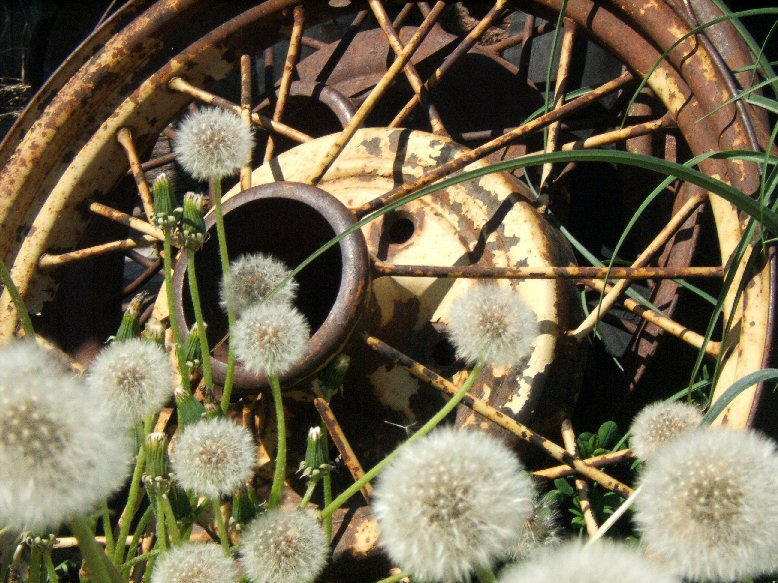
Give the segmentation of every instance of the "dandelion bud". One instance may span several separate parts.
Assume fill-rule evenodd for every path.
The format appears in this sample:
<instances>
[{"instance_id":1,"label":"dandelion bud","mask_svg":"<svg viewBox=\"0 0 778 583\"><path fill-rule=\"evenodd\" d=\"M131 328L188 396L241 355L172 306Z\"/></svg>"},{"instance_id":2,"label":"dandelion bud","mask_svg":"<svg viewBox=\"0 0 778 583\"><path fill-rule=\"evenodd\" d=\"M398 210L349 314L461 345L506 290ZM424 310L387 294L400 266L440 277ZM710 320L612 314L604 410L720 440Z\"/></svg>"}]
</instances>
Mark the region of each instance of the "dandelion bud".
<instances>
[{"instance_id":1,"label":"dandelion bud","mask_svg":"<svg viewBox=\"0 0 778 583\"><path fill-rule=\"evenodd\" d=\"M595 583L608 582L635 583L682 583L678 579L661 571L659 566L650 562L637 549L600 540L595 544L587 546L578 541L567 543L540 553L524 563L505 571L499 579L499 583Z\"/></svg>"},{"instance_id":2,"label":"dandelion bud","mask_svg":"<svg viewBox=\"0 0 778 583\"><path fill-rule=\"evenodd\" d=\"M143 304L149 295L147 292L141 292L133 297L124 313L118 330L116 334L113 338L113 342L119 342L139 337L140 333L140 322L139 318L143 308Z\"/></svg>"},{"instance_id":3,"label":"dandelion bud","mask_svg":"<svg viewBox=\"0 0 778 583\"><path fill-rule=\"evenodd\" d=\"M252 438L247 429L224 417L213 417L185 427L176 445L172 461L176 480L184 489L190 490L196 494L216 499L231 493L250 477L256 458L256 448Z\"/></svg>"},{"instance_id":4,"label":"dandelion bud","mask_svg":"<svg viewBox=\"0 0 778 583\"><path fill-rule=\"evenodd\" d=\"M199 250L202 246L205 240L206 229L204 219L205 209L206 203L203 195L191 192L187 192L184 198L183 209L183 216L181 230L181 234L185 248L189 250Z\"/></svg>"},{"instance_id":5,"label":"dandelion bud","mask_svg":"<svg viewBox=\"0 0 778 583\"><path fill-rule=\"evenodd\" d=\"M252 305L260 303L269 298L272 291L272 302L289 303L293 302L297 289L297 282L291 279L279 286L290 273L284 263L272 256L261 253L244 255L231 263L229 274L223 274L220 291L222 307L231 307L237 315Z\"/></svg>"},{"instance_id":6,"label":"dandelion bud","mask_svg":"<svg viewBox=\"0 0 778 583\"><path fill-rule=\"evenodd\" d=\"M71 376L55 370L30 370L26 378L8 384L0 378L0 455L0 516L4 526L36 532L47 532L55 529L65 520L92 512L98 504L122 485L127 474L131 455L128 431L117 430L115 418L104 399L94 391L85 391L81 383ZM6 348L0 349L0 361L4 360Z\"/></svg>"},{"instance_id":7,"label":"dandelion bud","mask_svg":"<svg viewBox=\"0 0 778 583\"><path fill-rule=\"evenodd\" d=\"M161 229L173 229L178 223L181 217L182 209L177 206L172 190L170 182L165 173L161 173L154 181L152 187L155 214L154 221Z\"/></svg>"},{"instance_id":8,"label":"dandelion bud","mask_svg":"<svg viewBox=\"0 0 778 583\"><path fill-rule=\"evenodd\" d=\"M635 521L650 552L661 556L671 571L687 579L729 581L753 578L778 571L778 508L774 500L774 493L778 487L778 458L775 443L755 432L717 428L688 432L671 441L654 453L642 474L640 495L635 498Z\"/></svg>"},{"instance_id":9,"label":"dandelion bud","mask_svg":"<svg viewBox=\"0 0 778 583\"><path fill-rule=\"evenodd\" d=\"M152 432L146 436L144 443L145 458L144 473L153 477L160 476L167 477L169 474L169 463L167 450L168 442L168 436L163 432Z\"/></svg>"},{"instance_id":10,"label":"dandelion bud","mask_svg":"<svg viewBox=\"0 0 778 583\"><path fill-rule=\"evenodd\" d=\"M241 166L249 162L253 145L251 131L238 116L233 113L215 108L202 108L198 111L190 114L179 125L174 146L178 161L188 173L198 180L207 180L211 178L220 178L234 174Z\"/></svg>"},{"instance_id":11,"label":"dandelion bud","mask_svg":"<svg viewBox=\"0 0 778 583\"><path fill-rule=\"evenodd\" d=\"M192 327L184 343L184 347L183 352L186 365L190 372L198 370L202 363L202 352L199 337L199 327L196 322Z\"/></svg>"},{"instance_id":12,"label":"dandelion bud","mask_svg":"<svg viewBox=\"0 0 778 583\"><path fill-rule=\"evenodd\" d=\"M241 563L251 583L297 583L307 581L314 581L326 565L329 547L324 531L313 516L303 510L288 510L277 508L264 513L247 525L244 531L240 546Z\"/></svg>"},{"instance_id":13,"label":"dandelion bud","mask_svg":"<svg viewBox=\"0 0 778 583\"><path fill-rule=\"evenodd\" d=\"M156 318L152 318L147 321L141 334L141 338L146 341L154 343L164 349L166 328L162 322Z\"/></svg>"},{"instance_id":14,"label":"dandelion bud","mask_svg":"<svg viewBox=\"0 0 778 583\"><path fill-rule=\"evenodd\" d=\"M197 543L187 542L160 555L155 563L151 578L151 583L199 583L204 582L237 583L240 579L235 563L224 551L221 546L214 543Z\"/></svg>"},{"instance_id":15,"label":"dandelion bud","mask_svg":"<svg viewBox=\"0 0 778 583\"><path fill-rule=\"evenodd\" d=\"M172 374L167 356L159 346L139 339L133 339L122 342L113 343L102 351L91 365L87 379L90 386L95 390L106 396L120 418L126 418L130 426L134 425L162 408L171 396L171 382Z\"/></svg>"},{"instance_id":16,"label":"dandelion bud","mask_svg":"<svg viewBox=\"0 0 778 583\"><path fill-rule=\"evenodd\" d=\"M678 402L660 402L650 404L643 408L633 421L630 430L630 444L637 458L645 461L651 457L658 449L671 440L686 432L698 428L703 418L702 413L694 406Z\"/></svg>"},{"instance_id":17,"label":"dandelion bud","mask_svg":"<svg viewBox=\"0 0 778 583\"><path fill-rule=\"evenodd\" d=\"M306 448L305 459L300 464L299 470L304 477L311 479L319 479L322 473L331 471L333 467L329 462L329 459L326 436L323 435L320 427L316 426L309 429Z\"/></svg>"},{"instance_id":18,"label":"dandelion bud","mask_svg":"<svg viewBox=\"0 0 778 583\"><path fill-rule=\"evenodd\" d=\"M427 436L406 446L380 476L375 488L372 507L379 524L382 544L392 561L421 580L433 582L465 581L476 567L489 567L509 553L512 543L517 540L523 522L530 516L534 494L531 480L512 451L493 437L474 431L457 431L452 428L436 429Z\"/></svg>"},{"instance_id":19,"label":"dandelion bud","mask_svg":"<svg viewBox=\"0 0 778 583\"><path fill-rule=\"evenodd\" d=\"M341 353L336 356L325 368L319 375L317 380L319 388L327 401L329 401L337 394L342 394L343 386L346 374L350 365L350 358L346 353Z\"/></svg>"},{"instance_id":20,"label":"dandelion bud","mask_svg":"<svg viewBox=\"0 0 778 583\"><path fill-rule=\"evenodd\" d=\"M283 304L269 303L255 305L246 310L238 319L232 333L237 357L249 371L255 374L263 372L268 375L280 375L286 372L305 355L310 334L309 327L303 315L294 308Z\"/></svg>"},{"instance_id":21,"label":"dandelion bud","mask_svg":"<svg viewBox=\"0 0 778 583\"><path fill-rule=\"evenodd\" d=\"M478 285L470 288L453 304L448 330L451 340L455 347L457 356L471 363L482 361L488 364L509 366L518 364L528 358L531 352L531 344L539 332L537 319L532 309L522 298L518 292L510 288L493 285Z\"/></svg>"},{"instance_id":22,"label":"dandelion bud","mask_svg":"<svg viewBox=\"0 0 778 583\"><path fill-rule=\"evenodd\" d=\"M205 414L205 409L202 403L195 398L192 393L179 386L174 391L177 408L179 428L182 428L195 423L204 418Z\"/></svg>"}]
</instances>

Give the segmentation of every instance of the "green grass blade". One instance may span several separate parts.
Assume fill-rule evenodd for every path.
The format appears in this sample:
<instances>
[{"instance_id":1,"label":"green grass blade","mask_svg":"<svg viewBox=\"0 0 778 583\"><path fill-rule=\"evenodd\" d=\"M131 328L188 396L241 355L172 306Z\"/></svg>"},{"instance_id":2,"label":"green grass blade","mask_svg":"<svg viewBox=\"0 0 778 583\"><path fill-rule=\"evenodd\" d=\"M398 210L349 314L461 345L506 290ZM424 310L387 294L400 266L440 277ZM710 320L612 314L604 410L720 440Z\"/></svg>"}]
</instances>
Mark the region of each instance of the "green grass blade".
<instances>
[{"instance_id":1,"label":"green grass blade","mask_svg":"<svg viewBox=\"0 0 778 583\"><path fill-rule=\"evenodd\" d=\"M714 402L706 414L703 419L702 424L711 424L738 395L750 387L758 383L773 379L778 379L778 369L772 368L767 368L752 373L745 376L734 383Z\"/></svg>"}]
</instances>

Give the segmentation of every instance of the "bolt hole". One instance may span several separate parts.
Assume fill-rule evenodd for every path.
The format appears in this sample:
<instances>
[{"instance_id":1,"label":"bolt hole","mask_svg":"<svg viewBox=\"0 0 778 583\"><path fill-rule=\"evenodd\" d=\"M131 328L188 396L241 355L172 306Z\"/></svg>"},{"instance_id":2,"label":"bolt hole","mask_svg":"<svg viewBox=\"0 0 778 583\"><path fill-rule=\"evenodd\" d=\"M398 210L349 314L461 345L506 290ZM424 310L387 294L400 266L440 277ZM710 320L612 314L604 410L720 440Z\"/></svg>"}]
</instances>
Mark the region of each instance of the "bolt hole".
<instances>
[{"instance_id":1,"label":"bolt hole","mask_svg":"<svg viewBox=\"0 0 778 583\"><path fill-rule=\"evenodd\" d=\"M407 216L400 214L398 214L390 221L387 232L390 244L400 244L404 243L410 239L414 233L415 227L413 221Z\"/></svg>"},{"instance_id":2,"label":"bolt hole","mask_svg":"<svg viewBox=\"0 0 778 583\"><path fill-rule=\"evenodd\" d=\"M431 354L432 358L436 365L443 367L449 367L456 363L456 355L455 350L451 343L446 339L441 339L433 346Z\"/></svg>"}]
</instances>

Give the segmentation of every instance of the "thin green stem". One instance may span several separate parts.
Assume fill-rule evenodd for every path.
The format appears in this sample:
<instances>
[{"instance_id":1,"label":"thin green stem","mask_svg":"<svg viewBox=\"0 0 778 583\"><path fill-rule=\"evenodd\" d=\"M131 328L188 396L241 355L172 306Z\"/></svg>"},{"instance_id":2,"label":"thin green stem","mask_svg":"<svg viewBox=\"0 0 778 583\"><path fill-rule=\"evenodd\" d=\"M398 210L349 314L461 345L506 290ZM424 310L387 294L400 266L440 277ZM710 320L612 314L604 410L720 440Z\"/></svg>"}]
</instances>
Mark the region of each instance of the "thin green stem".
<instances>
[{"instance_id":1,"label":"thin green stem","mask_svg":"<svg viewBox=\"0 0 778 583\"><path fill-rule=\"evenodd\" d=\"M35 332L28 312L18 289L12 279L11 275L4 262L0 259L0 278L11 297L23 326L26 336L31 340L35 338Z\"/></svg>"},{"instance_id":2,"label":"thin green stem","mask_svg":"<svg viewBox=\"0 0 778 583\"><path fill-rule=\"evenodd\" d=\"M497 579L490 567L484 566L476 566L475 571L478 579L480 583L496 583Z\"/></svg>"},{"instance_id":3,"label":"thin green stem","mask_svg":"<svg viewBox=\"0 0 778 583\"><path fill-rule=\"evenodd\" d=\"M171 503L167 494L160 495L162 508L167 522L168 531L171 536L172 543L174 546L179 545L182 539L180 530L177 523L175 515L173 511Z\"/></svg>"},{"instance_id":4,"label":"thin green stem","mask_svg":"<svg viewBox=\"0 0 778 583\"><path fill-rule=\"evenodd\" d=\"M304 509L308 504L319 481L319 478L311 478L306 488L306 490L299 504L299 509Z\"/></svg>"},{"instance_id":5,"label":"thin green stem","mask_svg":"<svg viewBox=\"0 0 778 583\"><path fill-rule=\"evenodd\" d=\"M113 556L115 548L115 544L113 535L113 531L111 523L111 517L110 510L108 506L107 500L104 500L102 504L102 516L103 528L106 540L106 551L109 556Z\"/></svg>"},{"instance_id":6,"label":"thin green stem","mask_svg":"<svg viewBox=\"0 0 778 583\"><path fill-rule=\"evenodd\" d=\"M171 234L169 229L164 229L165 236L163 246L164 256L163 260L164 266L164 274L170 325L173 331L176 355L182 383L183 387L189 392L190 386L188 369L183 351L183 343L181 327L175 306L175 302L172 272L172 247Z\"/></svg>"},{"instance_id":7,"label":"thin green stem","mask_svg":"<svg viewBox=\"0 0 778 583\"><path fill-rule=\"evenodd\" d=\"M47 575L50 583L59 583L59 577L54 566L52 558L52 550L50 546L46 546L48 547L44 550L43 557Z\"/></svg>"},{"instance_id":8,"label":"thin green stem","mask_svg":"<svg viewBox=\"0 0 778 583\"><path fill-rule=\"evenodd\" d=\"M154 549L148 553L140 555L129 560L122 567L128 569L139 563L149 560L153 558L157 557L160 552L160 549Z\"/></svg>"},{"instance_id":9,"label":"thin green stem","mask_svg":"<svg viewBox=\"0 0 778 583\"><path fill-rule=\"evenodd\" d=\"M41 583L43 556L41 545L34 542L30 544L30 556L28 566L28 579L29 583Z\"/></svg>"},{"instance_id":10,"label":"thin green stem","mask_svg":"<svg viewBox=\"0 0 778 583\"><path fill-rule=\"evenodd\" d=\"M115 546L113 556L113 562L117 565L121 565L124 561L125 541L130 531L131 525L137 509L140 492L142 475L145 462L145 450L141 444L137 457L126 504L119 520L119 533L115 541Z\"/></svg>"},{"instance_id":11,"label":"thin green stem","mask_svg":"<svg viewBox=\"0 0 778 583\"><path fill-rule=\"evenodd\" d=\"M165 518L163 504L161 501L161 495L157 494L153 494L153 502L155 510L155 515L157 538L159 545L163 552L169 550L169 544Z\"/></svg>"},{"instance_id":12,"label":"thin green stem","mask_svg":"<svg viewBox=\"0 0 778 583\"><path fill-rule=\"evenodd\" d=\"M221 179L213 178L214 212L216 218L217 234L222 271L225 279L230 278L230 265L221 199ZM227 367L221 402L222 411L226 414L230 403L236 360L231 334L228 338L228 352ZM227 303L227 313L230 334L234 328L236 316L232 306Z\"/></svg>"},{"instance_id":13,"label":"thin green stem","mask_svg":"<svg viewBox=\"0 0 778 583\"><path fill-rule=\"evenodd\" d=\"M123 583L121 576L112 563L108 560L103 551L98 545L94 537L94 533L83 517L78 517L73 519L69 522L69 526L77 539L83 558L86 563L90 580L95 583Z\"/></svg>"},{"instance_id":14,"label":"thin green stem","mask_svg":"<svg viewBox=\"0 0 778 583\"><path fill-rule=\"evenodd\" d=\"M221 544L225 552L229 555L231 554L230 545L230 538L227 530L226 525L221 509L220 500L215 498L211 502L218 533L221 540Z\"/></svg>"},{"instance_id":15,"label":"thin green stem","mask_svg":"<svg viewBox=\"0 0 778 583\"><path fill-rule=\"evenodd\" d=\"M407 440L378 463L322 510L321 515L323 519L331 515L354 495L360 491L363 486L374 478L401 452L403 448L424 436L435 428L461 401L472 387L475 381L483 370L485 363L478 361L472 371L457 393L429 420L415 433Z\"/></svg>"},{"instance_id":16,"label":"thin green stem","mask_svg":"<svg viewBox=\"0 0 778 583\"><path fill-rule=\"evenodd\" d=\"M139 520L135 531L127 555L128 559L137 553L137 549L140 544L142 536L145 532L149 522L153 514L153 509L151 505L149 505ZM122 573L125 577L129 577L129 567L127 567L125 562L122 566Z\"/></svg>"},{"instance_id":17,"label":"thin green stem","mask_svg":"<svg viewBox=\"0 0 778 583\"><path fill-rule=\"evenodd\" d=\"M273 396L276 413L277 435L278 435L274 477L267 508L272 509L278 507L282 501L284 485L286 474L286 459L287 455L286 446L286 435L285 418L280 384L278 375L274 374L269 376L270 383Z\"/></svg>"},{"instance_id":18,"label":"thin green stem","mask_svg":"<svg viewBox=\"0 0 778 583\"><path fill-rule=\"evenodd\" d=\"M332 493L332 478L330 472L325 472L322 479L323 489L323 503L326 508L333 500ZM323 520L326 535L329 542L332 538L332 515L329 515L323 519ZM327 430L325 425L322 421L321 425L323 439L327 440ZM329 447L327 442L327 450L329 453Z\"/></svg>"},{"instance_id":19,"label":"thin green stem","mask_svg":"<svg viewBox=\"0 0 778 583\"><path fill-rule=\"evenodd\" d=\"M187 261L187 273L191 299L195 313L199 334L198 334L202 355L203 374L206 387L212 392L213 386L211 360L202 308L200 298L199 289L196 276L195 257L195 252L189 249L186 251Z\"/></svg>"}]
</instances>

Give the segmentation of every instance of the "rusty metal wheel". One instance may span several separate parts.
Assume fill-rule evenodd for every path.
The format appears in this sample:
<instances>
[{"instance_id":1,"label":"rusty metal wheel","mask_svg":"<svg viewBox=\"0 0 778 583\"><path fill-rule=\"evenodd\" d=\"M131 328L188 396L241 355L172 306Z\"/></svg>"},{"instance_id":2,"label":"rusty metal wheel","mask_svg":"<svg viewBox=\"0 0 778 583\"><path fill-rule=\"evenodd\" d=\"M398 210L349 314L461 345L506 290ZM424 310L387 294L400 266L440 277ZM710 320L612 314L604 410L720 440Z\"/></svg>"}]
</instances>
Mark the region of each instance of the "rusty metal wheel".
<instances>
[{"instance_id":1,"label":"rusty metal wheel","mask_svg":"<svg viewBox=\"0 0 778 583\"><path fill-rule=\"evenodd\" d=\"M568 0L549 110L532 115L545 101L531 72L545 69L543 59L562 0L511 2L386 6L379 0L323 3L268 0L246 10L244 3L158 0L154 2L130 1L75 52L39 93L0 147L0 248L42 334L81 360L115 329L123 300L145 286L157 291L159 231L147 220L151 207L146 173L162 167L174 170L174 156L159 149L172 136L178 115L193 102L233 110L258 128L254 163L226 195L228 232L234 252L273 251L293 265L346 226L414 190L462 170L543 149L542 129L547 128L549 149L616 147L682 162L699 153L728 149L761 150L766 137L766 117L742 102L717 109L751 78L730 72L750 63L747 50L728 23L680 43L654 72L639 99L625 112L633 88L677 38L718 13L707 0L692 3ZM572 165L490 174L409 203L370 223L301 274L301 307L317 330L307 360L286 379L287 387L308 380L342 349L353 356L346 397L335 413L316 400L340 440L348 435L354 451L343 449L354 473L403 436L393 424L413 423L435 408L440 395L463 370L444 337L451 300L475 279L499 279L528 298L542 325L527 366L487 372L475 391L482 405L460 409L457 420L514 436L508 417L557 440L562 420L622 416L649 397L665 396L688 383L688 365L704 344L699 330L711 313L676 281L696 276L709 293L717 293L728 260L744 232L745 220L730 203L678 181L643 218L622 252L630 267L616 269L606 287L602 268L577 268L588 259L571 237L600 253L613 245L630 215L658 180L622 167ZM723 317L735 314L732 332L705 345L706 354L723 362L715 393L768 362L772 332L774 256L740 263L736 280L748 280L739 298L730 293ZM759 188L758 167L742 161L707 159L701 169L751 195ZM225 331L212 269L201 279L213 346ZM725 422L741 427L754 423L759 389L742 394L724 413ZM0 300L0 338L17 333L17 318L7 293ZM237 385L248 404L263 381L242 373ZM165 319L169 309L161 293L144 313ZM581 55L608 54L594 75ZM583 318L582 303L589 310L605 289L606 307ZM177 310L189 320L186 296L179 288ZM658 311L633 298L638 289ZM599 320L605 341L591 339ZM206 245L202 261L213 261L216 253ZM608 365L618 352L620 369ZM125 257L142 267L128 269Z\"/></svg>"}]
</instances>

